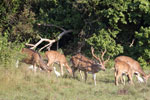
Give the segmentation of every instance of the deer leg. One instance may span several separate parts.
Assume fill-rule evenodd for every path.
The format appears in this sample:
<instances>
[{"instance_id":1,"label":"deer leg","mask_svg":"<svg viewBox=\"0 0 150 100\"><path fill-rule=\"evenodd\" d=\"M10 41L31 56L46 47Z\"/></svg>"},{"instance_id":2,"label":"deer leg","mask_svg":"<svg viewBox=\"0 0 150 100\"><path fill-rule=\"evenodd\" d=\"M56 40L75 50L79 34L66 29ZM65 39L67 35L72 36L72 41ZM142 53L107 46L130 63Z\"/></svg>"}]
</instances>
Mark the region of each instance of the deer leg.
<instances>
[{"instance_id":1,"label":"deer leg","mask_svg":"<svg viewBox=\"0 0 150 100\"><path fill-rule=\"evenodd\" d=\"M122 85L123 83L123 74L120 78Z\"/></svg>"},{"instance_id":2,"label":"deer leg","mask_svg":"<svg viewBox=\"0 0 150 100\"><path fill-rule=\"evenodd\" d=\"M75 73L77 70L77 68L72 68L73 76L75 79Z\"/></svg>"},{"instance_id":3,"label":"deer leg","mask_svg":"<svg viewBox=\"0 0 150 100\"><path fill-rule=\"evenodd\" d=\"M115 70L115 85L117 85L117 76L118 72L119 71Z\"/></svg>"},{"instance_id":4,"label":"deer leg","mask_svg":"<svg viewBox=\"0 0 150 100\"><path fill-rule=\"evenodd\" d=\"M80 75L83 81L83 75L80 69L79 71Z\"/></svg>"},{"instance_id":5,"label":"deer leg","mask_svg":"<svg viewBox=\"0 0 150 100\"><path fill-rule=\"evenodd\" d=\"M131 79L130 81L129 75L127 75L128 79L128 83L130 83Z\"/></svg>"},{"instance_id":6,"label":"deer leg","mask_svg":"<svg viewBox=\"0 0 150 100\"><path fill-rule=\"evenodd\" d=\"M120 76L121 82L121 83L125 85L125 75L122 74L121 78Z\"/></svg>"},{"instance_id":7,"label":"deer leg","mask_svg":"<svg viewBox=\"0 0 150 100\"><path fill-rule=\"evenodd\" d=\"M128 75L130 80L130 84L134 85L133 84L132 75L132 73L128 73L130 74Z\"/></svg>"},{"instance_id":8,"label":"deer leg","mask_svg":"<svg viewBox=\"0 0 150 100\"><path fill-rule=\"evenodd\" d=\"M88 72L84 71L85 77L85 83L87 79L87 73Z\"/></svg>"},{"instance_id":9,"label":"deer leg","mask_svg":"<svg viewBox=\"0 0 150 100\"><path fill-rule=\"evenodd\" d=\"M96 75L97 74L93 73L93 78L95 86L96 86Z\"/></svg>"},{"instance_id":10,"label":"deer leg","mask_svg":"<svg viewBox=\"0 0 150 100\"><path fill-rule=\"evenodd\" d=\"M125 75L123 75L123 83L125 86Z\"/></svg>"},{"instance_id":11,"label":"deer leg","mask_svg":"<svg viewBox=\"0 0 150 100\"><path fill-rule=\"evenodd\" d=\"M117 71L115 69L115 78L117 75Z\"/></svg>"},{"instance_id":12,"label":"deer leg","mask_svg":"<svg viewBox=\"0 0 150 100\"><path fill-rule=\"evenodd\" d=\"M119 73L118 70L115 69L115 85L118 85L119 77L118 78ZM124 82L122 80L122 76L121 78L121 82Z\"/></svg>"},{"instance_id":13,"label":"deer leg","mask_svg":"<svg viewBox=\"0 0 150 100\"><path fill-rule=\"evenodd\" d=\"M116 78L116 84L118 87L118 81L120 77L122 74L119 72L118 71Z\"/></svg>"},{"instance_id":14,"label":"deer leg","mask_svg":"<svg viewBox=\"0 0 150 100\"><path fill-rule=\"evenodd\" d=\"M63 65L61 63L60 65L62 77L64 74L63 69Z\"/></svg>"},{"instance_id":15,"label":"deer leg","mask_svg":"<svg viewBox=\"0 0 150 100\"><path fill-rule=\"evenodd\" d=\"M34 72L36 72L36 62L35 64L34 62L33 67Z\"/></svg>"}]
</instances>

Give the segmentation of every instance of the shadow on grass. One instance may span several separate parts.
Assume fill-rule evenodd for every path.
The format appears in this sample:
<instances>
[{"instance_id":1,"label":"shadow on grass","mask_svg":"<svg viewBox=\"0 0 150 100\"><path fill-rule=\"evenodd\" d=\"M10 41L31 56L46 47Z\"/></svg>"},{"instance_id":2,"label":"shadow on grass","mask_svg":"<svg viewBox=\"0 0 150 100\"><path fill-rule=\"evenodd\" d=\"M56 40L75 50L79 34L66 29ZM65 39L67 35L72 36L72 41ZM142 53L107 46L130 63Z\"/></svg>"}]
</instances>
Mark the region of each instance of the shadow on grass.
<instances>
[{"instance_id":1,"label":"shadow on grass","mask_svg":"<svg viewBox=\"0 0 150 100\"><path fill-rule=\"evenodd\" d=\"M129 93L128 89L124 88L123 89L119 89L117 92L118 95L127 95Z\"/></svg>"},{"instance_id":2,"label":"shadow on grass","mask_svg":"<svg viewBox=\"0 0 150 100\"><path fill-rule=\"evenodd\" d=\"M63 78L67 78L69 79L73 78L70 74L65 74L61 77Z\"/></svg>"},{"instance_id":3,"label":"shadow on grass","mask_svg":"<svg viewBox=\"0 0 150 100\"><path fill-rule=\"evenodd\" d=\"M114 83L115 85L115 81L114 80L106 79L100 79L97 81L102 82L107 84Z\"/></svg>"}]
</instances>

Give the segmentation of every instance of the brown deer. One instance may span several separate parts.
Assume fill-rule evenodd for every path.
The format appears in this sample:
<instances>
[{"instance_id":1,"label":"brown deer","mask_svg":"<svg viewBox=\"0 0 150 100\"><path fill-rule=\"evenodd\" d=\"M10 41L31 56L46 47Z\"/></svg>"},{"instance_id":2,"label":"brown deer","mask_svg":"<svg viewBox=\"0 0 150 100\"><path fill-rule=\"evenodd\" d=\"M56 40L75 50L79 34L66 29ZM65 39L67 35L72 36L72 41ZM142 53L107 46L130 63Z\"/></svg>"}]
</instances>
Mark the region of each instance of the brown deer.
<instances>
[{"instance_id":1,"label":"brown deer","mask_svg":"<svg viewBox=\"0 0 150 100\"><path fill-rule=\"evenodd\" d=\"M96 63L92 60L91 60L84 56L80 54L80 53L73 56L72 56L71 60L73 65L72 66L73 75L75 78L75 73L77 70L82 71L84 71L85 77L85 83L87 79L87 72L90 73L94 74L93 75L93 77L95 85L96 85L96 73L100 71L100 70L104 70L105 72L105 63L109 60L108 58L105 62L103 58L103 57L106 52L106 48L104 52L102 52L102 54L101 59L97 57L94 53L94 49L92 48L91 47L91 51L94 58L100 62L98 63Z\"/></svg>"},{"instance_id":2,"label":"brown deer","mask_svg":"<svg viewBox=\"0 0 150 100\"><path fill-rule=\"evenodd\" d=\"M142 82L144 82L145 81L146 83L147 81L150 76L150 74L148 75L146 75L144 71L142 69L139 63L140 62L138 62L130 57L126 56L120 56L116 58L115 61L115 62L118 61L123 61L127 63L128 65L129 63L129 65L134 72L134 73L139 81ZM145 80L143 81L143 80L140 76L140 73L144 79Z\"/></svg>"},{"instance_id":3,"label":"brown deer","mask_svg":"<svg viewBox=\"0 0 150 100\"><path fill-rule=\"evenodd\" d=\"M21 52L21 53L26 55L26 56L23 60L22 58L22 62L29 64L32 64L33 65L33 69L37 69L36 68L36 66L37 66L43 70L50 72L53 70L49 68L48 67L44 62L42 58L39 53L31 49L25 48L23 48ZM37 70L33 70L35 71Z\"/></svg>"},{"instance_id":4,"label":"brown deer","mask_svg":"<svg viewBox=\"0 0 150 100\"><path fill-rule=\"evenodd\" d=\"M61 70L61 74L63 77L64 73L63 70L63 66L65 66L69 73L72 75L72 70L69 66L66 59L65 55L62 54L56 51L50 50L51 51L47 51L46 50L45 55L48 59L48 60L47 66L53 66L54 63L59 63Z\"/></svg>"},{"instance_id":5,"label":"brown deer","mask_svg":"<svg viewBox=\"0 0 150 100\"><path fill-rule=\"evenodd\" d=\"M118 82L119 78L121 78L121 82L125 85L125 79L124 78L122 79L123 74L124 75L127 75L129 79L131 84L133 84L132 77L134 72L130 66L129 65L129 64L123 61L115 61L115 66L114 64L115 72L115 83L118 87Z\"/></svg>"}]
</instances>

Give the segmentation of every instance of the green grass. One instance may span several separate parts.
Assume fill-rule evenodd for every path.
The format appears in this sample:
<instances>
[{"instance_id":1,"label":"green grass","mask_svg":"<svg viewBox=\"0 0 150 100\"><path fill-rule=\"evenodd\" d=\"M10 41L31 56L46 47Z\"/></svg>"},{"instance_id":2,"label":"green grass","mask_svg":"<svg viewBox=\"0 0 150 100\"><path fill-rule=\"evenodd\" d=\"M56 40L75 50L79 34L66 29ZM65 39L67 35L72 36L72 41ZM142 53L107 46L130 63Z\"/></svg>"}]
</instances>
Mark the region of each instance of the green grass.
<instances>
[{"instance_id":1,"label":"green grass","mask_svg":"<svg viewBox=\"0 0 150 100\"><path fill-rule=\"evenodd\" d=\"M88 74L88 79L86 84L83 79L82 81L78 72L76 73L77 77L76 79L70 77L68 73L66 73L64 77L57 78L54 74L54 72L53 71L50 75L49 73L41 72L33 73L33 72L26 69L26 67L21 67L17 69L11 68L13 69L0 69L0 100L149 100L150 96L150 82L147 83L149 84L139 84L135 78L134 81L135 85L133 86L128 84L128 83L124 86L120 84L118 87L114 85L114 71L109 69L105 71L106 72L100 71L97 75L97 86L94 86L94 85L91 74Z\"/></svg>"}]
</instances>

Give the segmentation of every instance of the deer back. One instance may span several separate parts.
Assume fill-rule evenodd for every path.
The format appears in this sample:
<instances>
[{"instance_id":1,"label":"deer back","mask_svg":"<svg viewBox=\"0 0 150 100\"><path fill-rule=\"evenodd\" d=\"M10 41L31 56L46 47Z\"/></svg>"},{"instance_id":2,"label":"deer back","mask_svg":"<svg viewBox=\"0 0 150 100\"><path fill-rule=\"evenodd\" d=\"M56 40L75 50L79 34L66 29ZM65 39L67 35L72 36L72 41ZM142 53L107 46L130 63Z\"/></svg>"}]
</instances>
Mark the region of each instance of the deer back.
<instances>
[{"instance_id":1,"label":"deer back","mask_svg":"<svg viewBox=\"0 0 150 100\"><path fill-rule=\"evenodd\" d=\"M28 64L32 64L36 63L38 65L43 68L46 68L47 66L44 62L40 54L37 52L31 49L25 48L23 48L21 52L27 56L23 59L23 63L24 62Z\"/></svg>"},{"instance_id":2,"label":"deer back","mask_svg":"<svg viewBox=\"0 0 150 100\"><path fill-rule=\"evenodd\" d=\"M93 61L84 56L80 54L75 54L77 55L72 56L71 61L72 61L73 67L77 68L81 70L86 70L90 72L98 72L100 69L101 65L97 64Z\"/></svg>"},{"instance_id":3,"label":"deer back","mask_svg":"<svg viewBox=\"0 0 150 100\"><path fill-rule=\"evenodd\" d=\"M115 61L123 61L129 64L130 67L134 70L140 73L145 76L145 74L141 68L141 67L139 63L140 62L138 62L130 57L126 56L120 56L116 58Z\"/></svg>"},{"instance_id":4,"label":"deer back","mask_svg":"<svg viewBox=\"0 0 150 100\"><path fill-rule=\"evenodd\" d=\"M63 63L67 63L66 57L62 54L56 51L50 50L51 51L46 51L45 54L49 61L50 60L52 62L58 62Z\"/></svg>"},{"instance_id":5,"label":"deer back","mask_svg":"<svg viewBox=\"0 0 150 100\"><path fill-rule=\"evenodd\" d=\"M33 59L34 59L33 55L35 51L27 48L23 48L21 51L21 53L25 55L25 57L22 61L28 64L32 64L33 63Z\"/></svg>"},{"instance_id":6,"label":"deer back","mask_svg":"<svg viewBox=\"0 0 150 100\"><path fill-rule=\"evenodd\" d=\"M88 66L92 66L94 62L91 60L90 60L84 56L80 54L79 54L72 56L71 61L72 59L72 61L75 66L76 67L81 66L85 67Z\"/></svg>"},{"instance_id":7,"label":"deer back","mask_svg":"<svg viewBox=\"0 0 150 100\"><path fill-rule=\"evenodd\" d=\"M127 63L123 61L116 61L115 64L115 70L119 70L121 72L130 72L128 71L132 70L128 63Z\"/></svg>"}]
</instances>

